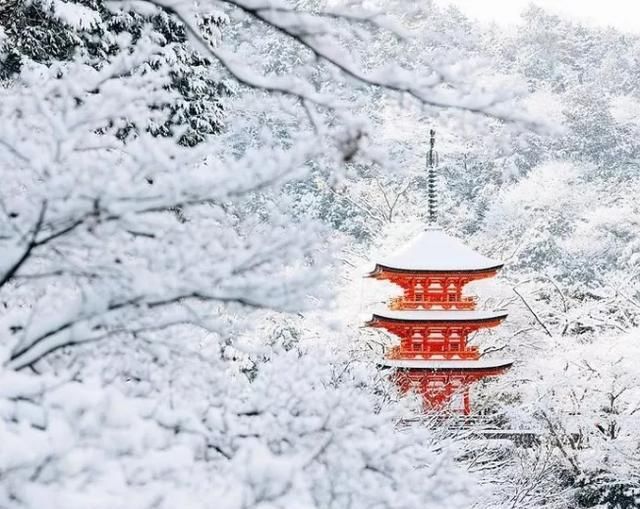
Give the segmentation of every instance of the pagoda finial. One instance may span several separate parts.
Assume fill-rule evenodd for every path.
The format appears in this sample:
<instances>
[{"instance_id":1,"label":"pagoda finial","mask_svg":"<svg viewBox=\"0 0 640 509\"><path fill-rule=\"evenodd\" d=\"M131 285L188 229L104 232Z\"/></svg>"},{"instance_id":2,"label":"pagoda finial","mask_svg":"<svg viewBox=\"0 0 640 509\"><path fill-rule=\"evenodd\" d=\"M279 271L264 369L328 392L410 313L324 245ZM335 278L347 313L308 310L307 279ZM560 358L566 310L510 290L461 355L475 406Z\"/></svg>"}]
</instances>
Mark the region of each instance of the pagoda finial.
<instances>
[{"instance_id":1,"label":"pagoda finial","mask_svg":"<svg viewBox=\"0 0 640 509\"><path fill-rule=\"evenodd\" d=\"M435 129L430 129L430 148L427 157L427 169L428 209L428 218L429 226L435 226L437 222L437 201L436 178L435 168L438 162L438 154L435 150Z\"/></svg>"}]
</instances>

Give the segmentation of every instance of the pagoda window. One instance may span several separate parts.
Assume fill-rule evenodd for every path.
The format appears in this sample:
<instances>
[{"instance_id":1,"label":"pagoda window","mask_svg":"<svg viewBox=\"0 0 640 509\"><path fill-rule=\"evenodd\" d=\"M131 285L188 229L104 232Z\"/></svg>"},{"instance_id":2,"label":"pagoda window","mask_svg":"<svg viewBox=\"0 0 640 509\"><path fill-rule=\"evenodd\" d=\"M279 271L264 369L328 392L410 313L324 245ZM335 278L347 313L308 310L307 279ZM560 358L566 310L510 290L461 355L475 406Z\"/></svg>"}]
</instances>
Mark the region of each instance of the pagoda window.
<instances>
[{"instance_id":1,"label":"pagoda window","mask_svg":"<svg viewBox=\"0 0 640 509\"><path fill-rule=\"evenodd\" d=\"M412 336L411 347L412 345L412 350L415 351L419 352L423 351L424 341L423 335L419 332L415 332Z\"/></svg>"},{"instance_id":2,"label":"pagoda window","mask_svg":"<svg viewBox=\"0 0 640 509\"><path fill-rule=\"evenodd\" d=\"M433 352L443 352L445 344L445 337L443 333L445 331L437 330L435 331L431 330L427 337L428 351Z\"/></svg>"},{"instance_id":3,"label":"pagoda window","mask_svg":"<svg viewBox=\"0 0 640 509\"><path fill-rule=\"evenodd\" d=\"M449 337L449 350L452 351L460 351L461 347L461 336L455 331L451 331Z\"/></svg>"},{"instance_id":4,"label":"pagoda window","mask_svg":"<svg viewBox=\"0 0 640 509\"><path fill-rule=\"evenodd\" d=\"M424 299L424 288L422 284L421 283L417 283L414 288L414 297L415 301L423 301Z\"/></svg>"},{"instance_id":5,"label":"pagoda window","mask_svg":"<svg viewBox=\"0 0 640 509\"><path fill-rule=\"evenodd\" d=\"M431 330L428 335L427 337L428 341L439 342L444 341L444 331L442 330Z\"/></svg>"},{"instance_id":6,"label":"pagoda window","mask_svg":"<svg viewBox=\"0 0 640 509\"><path fill-rule=\"evenodd\" d=\"M428 289L428 293L442 293L443 289L443 286L441 282L437 281L432 281L428 286L427 291Z\"/></svg>"}]
</instances>

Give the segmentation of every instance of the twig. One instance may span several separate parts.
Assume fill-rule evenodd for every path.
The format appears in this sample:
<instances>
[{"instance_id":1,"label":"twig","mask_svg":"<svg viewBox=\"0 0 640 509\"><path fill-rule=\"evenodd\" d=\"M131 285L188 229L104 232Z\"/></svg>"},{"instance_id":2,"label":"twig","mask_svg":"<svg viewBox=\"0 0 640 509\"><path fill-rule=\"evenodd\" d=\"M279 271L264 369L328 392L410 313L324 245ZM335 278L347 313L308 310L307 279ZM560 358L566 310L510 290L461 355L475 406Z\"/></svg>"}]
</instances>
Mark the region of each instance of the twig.
<instances>
[{"instance_id":1,"label":"twig","mask_svg":"<svg viewBox=\"0 0 640 509\"><path fill-rule=\"evenodd\" d=\"M553 337L552 333L550 331L547 327L542 321L536 313L531 307L521 294L519 293L515 287L511 288L517 296L521 299L524 304L531 313L535 319L542 327L545 331L549 337Z\"/></svg>"}]
</instances>

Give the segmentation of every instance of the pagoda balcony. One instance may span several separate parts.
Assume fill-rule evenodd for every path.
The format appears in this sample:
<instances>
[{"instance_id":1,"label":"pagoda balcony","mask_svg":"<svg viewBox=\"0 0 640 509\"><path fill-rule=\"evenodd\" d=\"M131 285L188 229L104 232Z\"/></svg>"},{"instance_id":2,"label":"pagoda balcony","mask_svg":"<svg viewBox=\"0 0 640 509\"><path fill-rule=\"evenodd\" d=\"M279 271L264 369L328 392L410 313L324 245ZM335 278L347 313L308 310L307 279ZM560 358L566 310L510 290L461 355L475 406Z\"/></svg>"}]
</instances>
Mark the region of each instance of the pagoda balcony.
<instances>
[{"instance_id":1,"label":"pagoda balcony","mask_svg":"<svg viewBox=\"0 0 640 509\"><path fill-rule=\"evenodd\" d=\"M418 350L409 350L401 348L401 346L395 346L388 350L386 357L388 359L414 359L418 358L429 359L434 359L438 358L448 360L456 359L465 360L479 360L479 352L478 347L474 346L467 347L465 350L451 350L445 351L440 347L430 348Z\"/></svg>"},{"instance_id":2,"label":"pagoda balcony","mask_svg":"<svg viewBox=\"0 0 640 509\"><path fill-rule=\"evenodd\" d=\"M446 295L435 295L433 296L428 296L428 300L409 300L402 296L391 299L389 305L390 310L410 310L423 309L427 310L432 309L441 309L448 310L452 309L459 310L472 310L476 309L477 301L476 297L463 297L456 300L449 300Z\"/></svg>"}]
</instances>

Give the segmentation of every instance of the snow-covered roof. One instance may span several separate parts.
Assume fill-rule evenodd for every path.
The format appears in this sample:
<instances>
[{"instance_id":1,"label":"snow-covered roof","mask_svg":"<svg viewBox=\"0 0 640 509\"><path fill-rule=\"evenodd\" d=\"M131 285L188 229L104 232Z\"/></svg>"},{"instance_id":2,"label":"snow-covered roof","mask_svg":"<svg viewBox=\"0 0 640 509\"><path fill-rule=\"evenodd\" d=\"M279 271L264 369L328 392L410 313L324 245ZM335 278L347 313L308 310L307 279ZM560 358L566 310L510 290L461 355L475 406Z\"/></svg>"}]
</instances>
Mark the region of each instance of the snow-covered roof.
<instances>
[{"instance_id":1,"label":"snow-covered roof","mask_svg":"<svg viewBox=\"0 0 640 509\"><path fill-rule=\"evenodd\" d=\"M402 368L427 369L445 369L449 370L462 369L495 369L508 368L513 364L513 360L509 359L493 359L471 360L442 360L420 359L384 359L378 364L389 367Z\"/></svg>"},{"instance_id":2,"label":"snow-covered roof","mask_svg":"<svg viewBox=\"0 0 640 509\"><path fill-rule=\"evenodd\" d=\"M489 258L473 250L454 237L448 235L440 227L429 227L394 253L375 262L379 266L392 269L430 272L428 271L441 272L475 271L500 268L503 264L502 262Z\"/></svg>"},{"instance_id":3,"label":"snow-covered roof","mask_svg":"<svg viewBox=\"0 0 640 509\"><path fill-rule=\"evenodd\" d=\"M465 311L455 310L400 310L396 311L385 308L378 308L373 311L373 318L377 318L408 321L479 321L497 319L502 319L507 316L507 312L503 310L490 311L474 310Z\"/></svg>"}]
</instances>

